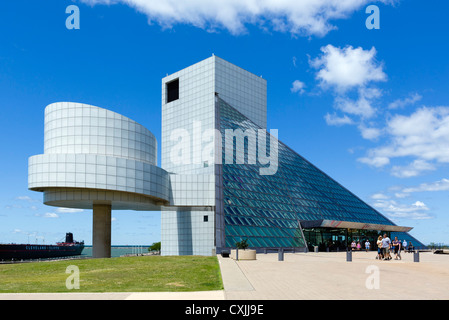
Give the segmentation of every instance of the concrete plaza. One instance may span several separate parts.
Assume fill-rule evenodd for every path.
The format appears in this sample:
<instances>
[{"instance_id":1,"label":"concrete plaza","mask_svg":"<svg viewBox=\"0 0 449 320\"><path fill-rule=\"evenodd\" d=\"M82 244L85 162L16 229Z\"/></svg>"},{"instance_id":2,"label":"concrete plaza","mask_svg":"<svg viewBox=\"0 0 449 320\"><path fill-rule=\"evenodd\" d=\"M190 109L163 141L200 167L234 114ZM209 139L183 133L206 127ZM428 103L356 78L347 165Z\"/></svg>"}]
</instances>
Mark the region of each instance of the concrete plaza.
<instances>
[{"instance_id":1,"label":"concrete plaza","mask_svg":"<svg viewBox=\"0 0 449 320\"><path fill-rule=\"evenodd\" d=\"M434 300L449 300L449 254L439 255L430 252L420 253L420 263L413 262L413 253L402 253L402 260L379 261L375 259L376 252L353 252L352 262L346 262L346 252L339 253L285 253L283 261L278 261L278 253L257 254L257 260L238 261L218 256L225 290L197 292L156 292L116 293L88 293L76 292L72 293L22 294L0 294L0 300L28 299L51 300L150 300L297 300L313 299L334 300L364 299L369 300L381 299L386 300L392 299L411 300L415 299Z\"/></svg>"},{"instance_id":2,"label":"concrete plaza","mask_svg":"<svg viewBox=\"0 0 449 320\"><path fill-rule=\"evenodd\" d=\"M278 254L257 254L257 261L240 261L231 263L220 256L219 260L221 265L226 299L270 299L293 299L297 300L308 299L413 299L449 299L449 255L438 255L430 252L420 253L420 262L413 262L413 253L402 253L402 260L395 260L383 261L375 259L376 252L354 252L352 256L352 262L346 262L346 252L338 253L286 253L283 261L278 261ZM234 280L238 277L241 279L241 284ZM374 279L377 275L378 289Z\"/></svg>"}]
</instances>

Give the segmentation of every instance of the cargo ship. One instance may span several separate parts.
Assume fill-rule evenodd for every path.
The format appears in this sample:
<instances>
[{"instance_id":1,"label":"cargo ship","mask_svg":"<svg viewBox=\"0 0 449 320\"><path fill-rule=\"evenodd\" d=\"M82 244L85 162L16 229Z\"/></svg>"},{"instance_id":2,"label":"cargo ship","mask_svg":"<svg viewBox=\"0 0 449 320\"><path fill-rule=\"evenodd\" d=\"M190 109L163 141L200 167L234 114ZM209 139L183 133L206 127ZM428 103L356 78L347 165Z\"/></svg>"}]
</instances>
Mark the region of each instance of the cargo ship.
<instances>
[{"instance_id":1,"label":"cargo ship","mask_svg":"<svg viewBox=\"0 0 449 320\"><path fill-rule=\"evenodd\" d=\"M54 245L24 244L0 244L0 260L40 259L62 257L82 255L81 254L84 248L84 241L78 242L73 240L73 234L69 232L66 235L65 242L59 242Z\"/></svg>"}]
</instances>

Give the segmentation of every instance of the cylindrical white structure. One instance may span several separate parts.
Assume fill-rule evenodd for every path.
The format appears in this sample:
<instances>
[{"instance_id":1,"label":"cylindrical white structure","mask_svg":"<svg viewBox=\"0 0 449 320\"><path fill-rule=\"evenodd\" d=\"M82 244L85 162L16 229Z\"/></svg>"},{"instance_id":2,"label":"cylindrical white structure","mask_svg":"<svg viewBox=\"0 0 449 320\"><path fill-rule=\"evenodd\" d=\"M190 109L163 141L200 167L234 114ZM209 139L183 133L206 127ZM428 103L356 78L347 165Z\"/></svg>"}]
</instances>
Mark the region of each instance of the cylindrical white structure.
<instances>
[{"instance_id":1,"label":"cylindrical white structure","mask_svg":"<svg viewBox=\"0 0 449 320\"><path fill-rule=\"evenodd\" d=\"M110 256L110 233L110 210L158 210L161 205L168 204L170 198L169 185L169 174L157 166L157 141L151 132L136 122L114 112L97 107L79 103L61 102L46 106L45 113L44 154L29 157L29 167L28 186L30 190L44 192L44 203L52 206L90 209L94 209L93 241L101 244L94 256L98 257ZM109 211L109 218L103 213Z\"/></svg>"},{"instance_id":2,"label":"cylindrical white structure","mask_svg":"<svg viewBox=\"0 0 449 320\"><path fill-rule=\"evenodd\" d=\"M157 141L153 134L143 126L130 119L109 110L84 104L67 102L53 103L46 107L45 114L44 154L94 154L140 161L153 165L157 165Z\"/></svg>"},{"instance_id":3,"label":"cylindrical white structure","mask_svg":"<svg viewBox=\"0 0 449 320\"><path fill-rule=\"evenodd\" d=\"M151 132L136 122L114 112L85 104L62 102L52 104L46 107L45 114L44 154L30 157L28 187L32 190L44 192L44 203L48 205L91 209L94 202L107 202L115 209L154 210L156 206L169 201L169 174L157 166L157 141Z\"/></svg>"}]
</instances>

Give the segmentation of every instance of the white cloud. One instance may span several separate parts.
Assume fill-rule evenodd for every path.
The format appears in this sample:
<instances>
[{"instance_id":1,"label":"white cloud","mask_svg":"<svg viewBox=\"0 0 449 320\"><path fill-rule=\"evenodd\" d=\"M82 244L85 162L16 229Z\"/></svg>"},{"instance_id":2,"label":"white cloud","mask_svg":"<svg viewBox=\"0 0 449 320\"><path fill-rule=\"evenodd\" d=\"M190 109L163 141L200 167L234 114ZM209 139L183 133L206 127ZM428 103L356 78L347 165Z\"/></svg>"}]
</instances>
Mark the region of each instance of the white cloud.
<instances>
[{"instance_id":1,"label":"white cloud","mask_svg":"<svg viewBox=\"0 0 449 320\"><path fill-rule=\"evenodd\" d=\"M325 116L326 123L329 125L336 126L340 126L348 124L353 124L353 122L347 115L343 115L342 117L337 116L335 113L331 115L332 114L327 113Z\"/></svg>"},{"instance_id":2,"label":"white cloud","mask_svg":"<svg viewBox=\"0 0 449 320\"><path fill-rule=\"evenodd\" d=\"M412 94L408 97L404 99L398 99L388 105L388 108L391 109L396 109L403 108L408 105L411 105L422 99L422 96L416 93L415 93L413 94Z\"/></svg>"},{"instance_id":3,"label":"white cloud","mask_svg":"<svg viewBox=\"0 0 449 320\"><path fill-rule=\"evenodd\" d=\"M405 198L409 196L409 194L407 193L395 193L395 197L398 198Z\"/></svg>"},{"instance_id":4,"label":"white cloud","mask_svg":"<svg viewBox=\"0 0 449 320\"><path fill-rule=\"evenodd\" d=\"M384 212L392 218L426 219L433 218L429 213L430 210L424 202L419 200L414 199L412 204L402 204L392 199L394 197L398 199L412 198L413 193L447 191L449 190L449 179L444 178L438 181L427 183L423 183L417 186L409 187L393 186L389 188L387 192L379 192L372 195L371 197L374 201L372 206L383 212Z\"/></svg>"},{"instance_id":5,"label":"white cloud","mask_svg":"<svg viewBox=\"0 0 449 320\"><path fill-rule=\"evenodd\" d=\"M91 5L104 4L108 5L122 3L126 4L145 14L148 18L149 23L156 23L165 28L170 28L177 24L188 24L207 30L226 29L233 34L240 34L246 32L245 25L252 24L265 29L269 27L276 31L289 32L295 35L310 35L323 36L335 28L331 21L348 17L354 12L362 9L365 4L373 2L366 0L246 0L160 0L156 1L140 0L81 0ZM380 0L376 2L390 4L392 0Z\"/></svg>"},{"instance_id":6,"label":"white cloud","mask_svg":"<svg viewBox=\"0 0 449 320\"><path fill-rule=\"evenodd\" d=\"M390 163L390 159L386 157L380 157L376 156L378 157L362 157L357 159L359 162L367 164L371 166L379 168L384 166Z\"/></svg>"},{"instance_id":7,"label":"white cloud","mask_svg":"<svg viewBox=\"0 0 449 320\"><path fill-rule=\"evenodd\" d=\"M343 93L350 89L364 87L370 82L375 81L385 81L387 77L383 70L383 66L375 60L376 50L373 46L370 50L365 50L361 47L355 48L348 46L344 48L335 47L330 44L321 48L323 54L319 57L310 61L311 66L319 70L316 76L324 87L332 87L338 92Z\"/></svg>"},{"instance_id":8,"label":"white cloud","mask_svg":"<svg viewBox=\"0 0 449 320\"><path fill-rule=\"evenodd\" d=\"M382 200L378 199L373 205L375 207L385 213L391 218L397 218L419 220L426 219L430 219L433 217L427 212L430 210L425 203L421 201L417 201L409 205L405 204L400 204L393 200Z\"/></svg>"},{"instance_id":9,"label":"white cloud","mask_svg":"<svg viewBox=\"0 0 449 320\"><path fill-rule=\"evenodd\" d=\"M67 208L60 207L55 210L59 213L68 213L81 212L85 211L83 209Z\"/></svg>"},{"instance_id":10,"label":"white cloud","mask_svg":"<svg viewBox=\"0 0 449 320\"><path fill-rule=\"evenodd\" d=\"M382 134L382 130L377 128L371 124L367 126L364 121L374 118L378 113L377 103L382 94L381 90L373 85L374 82L387 81L387 76L383 70L383 64L378 62L376 59L377 50L373 47L366 50L360 47L356 48L349 46L342 48L329 45L321 48L322 54L314 59L309 59L309 63L313 68L317 69L316 78L320 83L321 88L327 90L329 88L334 95L334 108L343 113L342 117L333 116L328 113L325 117L327 125L357 124L363 139L375 140ZM381 161L384 159L375 159L375 163ZM374 164L379 167L378 163Z\"/></svg>"},{"instance_id":11,"label":"white cloud","mask_svg":"<svg viewBox=\"0 0 449 320\"><path fill-rule=\"evenodd\" d=\"M37 210L37 206L32 203L35 203L39 201L31 198L32 197L26 196L18 196L14 198L14 199L16 203L5 205L5 209L24 209L28 208L32 210ZM28 205L24 204L26 203L30 203Z\"/></svg>"},{"instance_id":12,"label":"white cloud","mask_svg":"<svg viewBox=\"0 0 449 320\"><path fill-rule=\"evenodd\" d=\"M445 191L449 190L449 179L444 178L440 180L435 182L429 183L423 183L416 187L411 187L405 188L401 191L405 193L422 192Z\"/></svg>"},{"instance_id":13,"label":"white cloud","mask_svg":"<svg viewBox=\"0 0 449 320\"><path fill-rule=\"evenodd\" d=\"M56 213L48 212L44 214L43 217L46 218L59 218L59 217Z\"/></svg>"},{"instance_id":14,"label":"white cloud","mask_svg":"<svg viewBox=\"0 0 449 320\"><path fill-rule=\"evenodd\" d=\"M374 100L381 96L381 91L375 88L368 88L362 87L358 89L358 96L357 100L353 100L347 97L343 97L339 96L335 99L334 107L346 113L359 116L362 119L367 119L372 117L376 114L376 109L373 105Z\"/></svg>"},{"instance_id":15,"label":"white cloud","mask_svg":"<svg viewBox=\"0 0 449 320\"><path fill-rule=\"evenodd\" d=\"M392 174L401 177L412 177L417 175L424 171L435 170L437 164L444 163L449 163L449 107L423 107L418 109L410 115L394 115L387 123L385 130L389 137L387 144L379 147L368 150L367 156L360 159L359 161L379 167L389 164L391 159L396 158L412 158L413 160L408 166L395 166L392 170ZM382 161L376 161L375 159L382 159Z\"/></svg>"},{"instance_id":16,"label":"white cloud","mask_svg":"<svg viewBox=\"0 0 449 320\"><path fill-rule=\"evenodd\" d=\"M295 56L292 58L292 62L295 68L297 67L296 60L297 62L297 58Z\"/></svg>"},{"instance_id":17,"label":"white cloud","mask_svg":"<svg viewBox=\"0 0 449 320\"><path fill-rule=\"evenodd\" d=\"M399 115L394 116L389 123L389 128L392 134L402 139L407 138L413 141L404 141L408 144L421 141L432 132L432 136L427 138L437 138L446 137L446 134L449 133L449 107L440 107L432 108L425 107L417 109L411 116Z\"/></svg>"},{"instance_id":18,"label":"white cloud","mask_svg":"<svg viewBox=\"0 0 449 320\"><path fill-rule=\"evenodd\" d=\"M371 127L366 127L364 124L360 124L358 128L359 128L360 131L363 138L369 140L375 140L382 134L382 130L377 128Z\"/></svg>"},{"instance_id":19,"label":"white cloud","mask_svg":"<svg viewBox=\"0 0 449 320\"><path fill-rule=\"evenodd\" d=\"M11 205L7 205L6 204L5 209L20 209L25 208L21 205L13 204Z\"/></svg>"},{"instance_id":20,"label":"white cloud","mask_svg":"<svg viewBox=\"0 0 449 320\"><path fill-rule=\"evenodd\" d=\"M413 206L422 208L426 208L427 207L424 203L420 201L416 201L413 205Z\"/></svg>"},{"instance_id":21,"label":"white cloud","mask_svg":"<svg viewBox=\"0 0 449 320\"><path fill-rule=\"evenodd\" d=\"M295 80L292 84L291 92L302 94L305 92L304 87L305 89L305 83L298 80Z\"/></svg>"},{"instance_id":22,"label":"white cloud","mask_svg":"<svg viewBox=\"0 0 449 320\"><path fill-rule=\"evenodd\" d=\"M28 196L19 196L14 199L17 200L29 202L35 202L37 201Z\"/></svg>"},{"instance_id":23,"label":"white cloud","mask_svg":"<svg viewBox=\"0 0 449 320\"><path fill-rule=\"evenodd\" d=\"M355 101L351 99L344 97L336 97L334 104L335 108L340 110L343 112L353 115L361 116L362 117L369 118L373 116L375 112L374 107L373 109L371 105L366 99L362 98Z\"/></svg>"},{"instance_id":24,"label":"white cloud","mask_svg":"<svg viewBox=\"0 0 449 320\"><path fill-rule=\"evenodd\" d=\"M375 193L377 194L373 194L371 197L372 199L377 200L385 200L390 198L390 197L382 193Z\"/></svg>"},{"instance_id":25,"label":"white cloud","mask_svg":"<svg viewBox=\"0 0 449 320\"><path fill-rule=\"evenodd\" d=\"M406 166L393 166L391 170L391 174L394 176L401 178L407 178L417 176L423 172L424 171L429 171L437 169L434 165L427 162L426 161L417 159L413 161L413 162Z\"/></svg>"}]
</instances>

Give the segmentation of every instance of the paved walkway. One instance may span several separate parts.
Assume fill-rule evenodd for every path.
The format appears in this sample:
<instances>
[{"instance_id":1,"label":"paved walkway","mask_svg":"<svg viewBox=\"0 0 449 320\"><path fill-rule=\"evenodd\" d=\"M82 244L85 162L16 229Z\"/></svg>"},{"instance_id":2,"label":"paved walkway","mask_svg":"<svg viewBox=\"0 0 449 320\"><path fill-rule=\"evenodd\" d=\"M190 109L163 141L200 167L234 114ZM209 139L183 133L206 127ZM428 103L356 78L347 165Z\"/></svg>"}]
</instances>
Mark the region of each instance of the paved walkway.
<instances>
[{"instance_id":1,"label":"paved walkway","mask_svg":"<svg viewBox=\"0 0 449 320\"><path fill-rule=\"evenodd\" d=\"M240 288L226 286L226 271L222 267L226 299L252 299L257 300L292 299L296 300L311 299L440 299L449 299L449 255L437 255L430 253L420 253L420 263L413 262L413 253L402 253L402 260L379 261L375 259L375 252L353 252L353 262L346 262L346 252L340 253L305 253L285 254L284 261L278 261L278 254L257 254L257 261L242 261L234 262L246 279ZM252 289L244 290L250 283ZM225 259L219 257L220 263Z\"/></svg>"},{"instance_id":2,"label":"paved walkway","mask_svg":"<svg viewBox=\"0 0 449 320\"><path fill-rule=\"evenodd\" d=\"M255 261L236 261L218 256L225 290L200 292L162 292L140 293L68 293L46 294L0 294L0 300L26 299L55 300L65 299L76 300L197 300L265 300L343 299L449 299L449 255L437 255L430 253L420 253L420 263L413 262L413 254L402 253L403 260L380 261L375 259L375 252L353 252L353 262L346 262L346 252L338 253L286 253L283 261L278 261L278 254L258 254Z\"/></svg>"},{"instance_id":3,"label":"paved walkway","mask_svg":"<svg viewBox=\"0 0 449 320\"><path fill-rule=\"evenodd\" d=\"M225 298L223 290L219 290L215 291L185 292L146 292L124 293L6 293L0 294L0 300L224 300Z\"/></svg>"}]
</instances>

